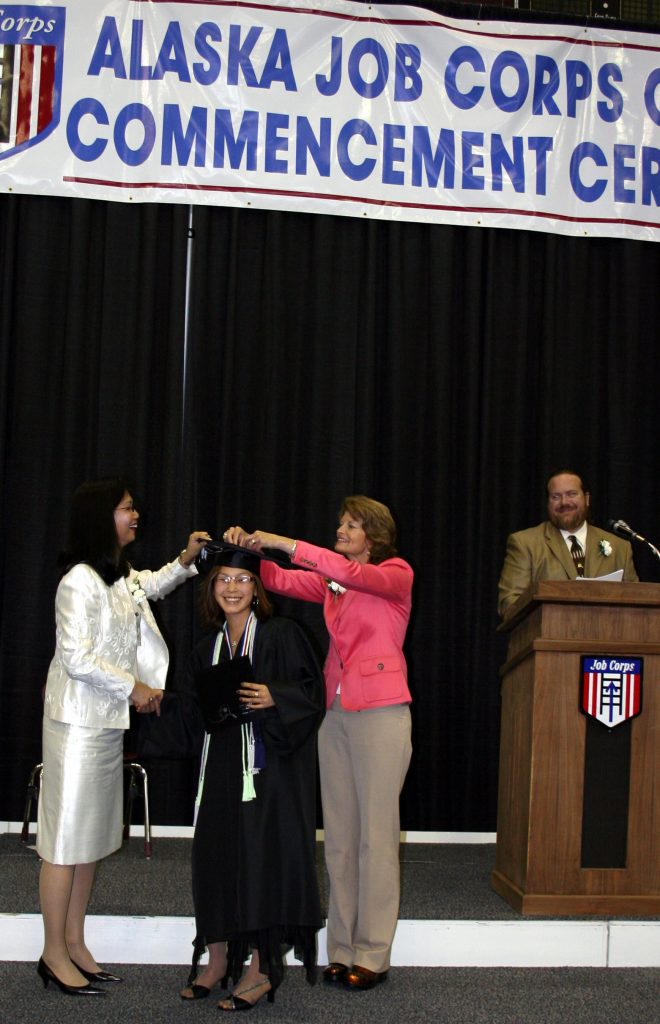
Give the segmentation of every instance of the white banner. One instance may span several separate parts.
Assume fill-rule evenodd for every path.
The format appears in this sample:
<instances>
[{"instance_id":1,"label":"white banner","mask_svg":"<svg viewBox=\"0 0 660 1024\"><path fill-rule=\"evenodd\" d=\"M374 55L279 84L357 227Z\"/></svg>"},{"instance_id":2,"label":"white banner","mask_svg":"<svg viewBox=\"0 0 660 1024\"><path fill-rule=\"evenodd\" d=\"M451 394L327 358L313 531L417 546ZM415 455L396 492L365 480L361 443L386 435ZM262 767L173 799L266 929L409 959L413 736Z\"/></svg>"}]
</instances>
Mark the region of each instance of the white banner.
<instances>
[{"instance_id":1,"label":"white banner","mask_svg":"<svg viewBox=\"0 0 660 1024\"><path fill-rule=\"evenodd\" d=\"M0 1L0 188L3 193L38 193L135 202L201 203L455 224L523 228L571 234L660 240L660 36L652 34L550 24L455 20L415 7L366 5L336 0L229 2L222 0L63 0L58 4L4 4Z\"/></svg>"}]
</instances>

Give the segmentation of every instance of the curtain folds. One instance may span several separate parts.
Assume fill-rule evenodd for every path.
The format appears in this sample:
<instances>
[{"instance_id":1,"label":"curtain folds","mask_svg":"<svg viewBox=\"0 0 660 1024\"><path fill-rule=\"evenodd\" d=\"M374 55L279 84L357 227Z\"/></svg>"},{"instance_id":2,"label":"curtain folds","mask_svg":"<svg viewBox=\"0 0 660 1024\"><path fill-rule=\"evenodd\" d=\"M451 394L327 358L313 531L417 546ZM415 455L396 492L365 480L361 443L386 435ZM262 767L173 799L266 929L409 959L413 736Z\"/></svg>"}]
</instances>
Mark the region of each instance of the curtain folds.
<instances>
[{"instance_id":1,"label":"curtain folds","mask_svg":"<svg viewBox=\"0 0 660 1024\"><path fill-rule=\"evenodd\" d=\"M195 207L186 376L183 357L188 208L7 196L0 198L0 472L3 492L0 603L0 711L3 820L20 818L29 768L40 759L41 692L53 646L55 564L73 488L86 477L121 471L132 475L142 517L134 564L155 566L174 556L194 527L216 533L236 522L332 545L338 505L347 493L365 493L388 503L399 521L401 553L416 569L413 619L407 644L413 694L414 756L403 798L403 827L418 830L495 830L500 667L505 643L496 632L496 586L507 533L544 519L544 479L555 466L575 467L589 478L598 520L621 516L659 543L657 407L660 246L642 242L578 239L533 232L476 229L208 207ZM198 630L192 586L169 598L158 611L172 651L171 685L176 687ZM326 639L318 609L290 602L280 610L304 621L322 651ZM659 579L656 565L640 551L637 565L644 579Z\"/></svg>"}]
</instances>

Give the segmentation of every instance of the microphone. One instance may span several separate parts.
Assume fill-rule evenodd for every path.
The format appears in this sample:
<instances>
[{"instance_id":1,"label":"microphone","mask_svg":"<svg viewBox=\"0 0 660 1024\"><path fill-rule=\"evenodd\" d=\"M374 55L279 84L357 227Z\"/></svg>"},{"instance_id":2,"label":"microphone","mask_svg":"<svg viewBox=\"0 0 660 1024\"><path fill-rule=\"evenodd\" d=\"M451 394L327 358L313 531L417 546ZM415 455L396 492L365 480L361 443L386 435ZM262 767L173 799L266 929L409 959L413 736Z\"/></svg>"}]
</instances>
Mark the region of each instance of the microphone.
<instances>
[{"instance_id":1,"label":"microphone","mask_svg":"<svg viewBox=\"0 0 660 1024\"><path fill-rule=\"evenodd\" d=\"M624 520L620 519L616 520L608 520L608 527L620 536L622 536L640 541L644 543L648 543L647 539L634 531Z\"/></svg>"},{"instance_id":2,"label":"microphone","mask_svg":"<svg viewBox=\"0 0 660 1024\"><path fill-rule=\"evenodd\" d=\"M608 528L612 530L617 535L636 540L646 544L656 558L660 559L660 552L651 541L636 532L622 519L612 520L608 520Z\"/></svg>"}]
</instances>

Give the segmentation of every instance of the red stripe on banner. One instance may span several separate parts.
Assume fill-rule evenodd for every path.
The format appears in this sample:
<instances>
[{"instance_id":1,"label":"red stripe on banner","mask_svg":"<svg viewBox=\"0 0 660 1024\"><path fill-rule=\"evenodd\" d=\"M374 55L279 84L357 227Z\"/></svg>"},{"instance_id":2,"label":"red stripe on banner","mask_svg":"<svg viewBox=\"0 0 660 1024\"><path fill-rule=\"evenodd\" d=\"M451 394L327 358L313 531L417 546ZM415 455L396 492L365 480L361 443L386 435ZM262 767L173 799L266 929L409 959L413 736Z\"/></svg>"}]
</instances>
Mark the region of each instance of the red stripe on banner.
<instances>
[{"instance_id":1,"label":"red stripe on banner","mask_svg":"<svg viewBox=\"0 0 660 1024\"><path fill-rule=\"evenodd\" d=\"M42 49L39 94L37 132L40 132L50 124L53 114L53 96L55 69L56 50L55 46L44 46Z\"/></svg>"},{"instance_id":2,"label":"red stripe on banner","mask_svg":"<svg viewBox=\"0 0 660 1024\"><path fill-rule=\"evenodd\" d=\"M152 181L132 182L101 178L66 175L61 179L66 182L129 190L150 189L199 192L262 195L288 198L315 199L323 201L342 202L400 209L411 209L465 213L522 216L582 224L621 224L643 227L660 228L660 221L646 221L619 217L615 218L574 216L539 211L438 204L403 202L339 194L294 190L286 190L254 187L220 186L168 181Z\"/></svg>"},{"instance_id":3,"label":"red stripe on banner","mask_svg":"<svg viewBox=\"0 0 660 1024\"><path fill-rule=\"evenodd\" d=\"M526 32L508 33L502 31L479 29L468 29L455 22L444 22L438 19L431 20L399 17L380 17L369 14L359 15L312 8L299 8L295 6L277 9L280 14L310 15L353 23L421 27L453 32L467 36L523 41L562 42L577 47L588 47L595 48L613 45L610 40L600 41L568 35L541 35L530 30ZM259 3L255 0L149 0L153 4L169 4L223 7L272 12L275 8L268 4ZM646 50L654 53L660 48L652 45L625 42L618 44L621 49Z\"/></svg>"},{"instance_id":4,"label":"red stripe on banner","mask_svg":"<svg viewBox=\"0 0 660 1024\"><path fill-rule=\"evenodd\" d=\"M19 84L16 126L16 142L17 146L28 140L30 136L30 128L32 101L32 87L34 67L34 51L32 46L22 45L20 49L20 61Z\"/></svg>"}]
</instances>

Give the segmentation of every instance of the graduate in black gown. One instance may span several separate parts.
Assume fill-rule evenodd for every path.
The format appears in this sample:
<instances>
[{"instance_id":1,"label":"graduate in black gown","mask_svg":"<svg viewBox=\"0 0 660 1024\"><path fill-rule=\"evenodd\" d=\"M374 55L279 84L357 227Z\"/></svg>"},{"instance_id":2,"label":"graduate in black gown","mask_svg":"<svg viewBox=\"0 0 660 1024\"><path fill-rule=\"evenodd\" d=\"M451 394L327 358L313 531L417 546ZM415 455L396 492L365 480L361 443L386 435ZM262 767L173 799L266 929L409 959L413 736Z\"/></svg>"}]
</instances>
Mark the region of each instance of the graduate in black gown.
<instances>
[{"instance_id":1,"label":"graduate in black gown","mask_svg":"<svg viewBox=\"0 0 660 1024\"><path fill-rule=\"evenodd\" d=\"M213 630L192 652L189 669L205 721L206 737L192 857L192 878L196 925L195 953L188 985L181 992L182 999L204 999L219 981L225 988L228 976L236 982L232 995L217 1004L223 1010L248 1010L266 994L271 1002L284 974L284 956L291 947L305 966L308 981L315 981L317 931L322 925L315 860L317 732L324 706L322 673L308 639L295 621L271 617L272 607L259 578L259 559L250 553L232 550L220 553L202 587L201 598L204 621ZM210 951L207 966L197 966L203 949Z\"/></svg>"}]
</instances>

